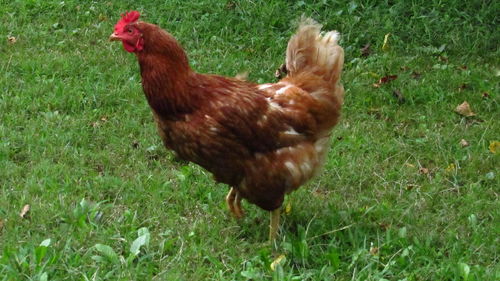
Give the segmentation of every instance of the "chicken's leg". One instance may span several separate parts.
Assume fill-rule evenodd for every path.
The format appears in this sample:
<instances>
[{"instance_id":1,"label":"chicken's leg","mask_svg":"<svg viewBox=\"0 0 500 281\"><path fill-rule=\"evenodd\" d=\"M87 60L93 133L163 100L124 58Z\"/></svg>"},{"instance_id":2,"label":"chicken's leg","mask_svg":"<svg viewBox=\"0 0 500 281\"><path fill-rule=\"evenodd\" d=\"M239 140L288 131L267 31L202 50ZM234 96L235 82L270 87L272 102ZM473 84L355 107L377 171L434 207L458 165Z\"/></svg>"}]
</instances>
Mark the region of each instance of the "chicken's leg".
<instances>
[{"instance_id":1,"label":"chicken's leg","mask_svg":"<svg viewBox=\"0 0 500 281\"><path fill-rule=\"evenodd\" d=\"M275 241L279 226L280 216L281 207L270 212L271 215L270 220L270 227L269 238L271 242L274 242Z\"/></svg>"},{"instance_id":2,"label":"chicken's leg","mask_svg":"<svg viewBox=\"0 0 500 281\"><path fill-rule=\"evenodd\" d=\"M241 197L239 193L235 188L231 188L231 189L226 197L226 202L229 209L232 214L238 219L243 217L243 212L241 208Z\"/></svg>"},{"instance_id":3,"label":"chicken's leg","mask_svg":"<svg viewBox=\"0 0 500 281\"><path fill-rule=\"evenodd\" d=\"M244 213L241 206L241 200L242 198L239 192L237 190L236 193L233 203L235 205L233 205L235 212L236 217L238 218L242 218L244 215Z\"/></svg>"}]
</instances>

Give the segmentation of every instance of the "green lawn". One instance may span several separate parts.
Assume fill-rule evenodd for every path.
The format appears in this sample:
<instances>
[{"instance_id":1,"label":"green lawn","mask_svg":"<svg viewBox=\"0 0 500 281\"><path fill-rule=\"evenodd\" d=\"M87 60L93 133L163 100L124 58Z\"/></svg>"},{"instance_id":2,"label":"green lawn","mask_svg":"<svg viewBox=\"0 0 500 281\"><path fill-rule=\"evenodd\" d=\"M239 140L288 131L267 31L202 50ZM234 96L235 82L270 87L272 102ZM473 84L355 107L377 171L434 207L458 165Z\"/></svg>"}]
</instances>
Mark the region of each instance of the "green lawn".
<instances>
[{"instance_id":1,"label":"green lawn","mask_svg":"<svg viewBox=\"0 0 500 281\"><path fill-rule=\"evenodd\" d=\"M498 1L380 1L219 1L215 0L193 1L73 1L0 0L0 280L470 280L500 280L500 187L499 162L500 121L500 26ZM251 81L275 82L274 73L284 59L287 40L294 31L294 24L303 13L324 24L326 29L338 29L343 35L341 43L346 52L343 80L346 92L342 121L333 132L331 150L323 174L287 198L277 250L273 250L267 242L269 214L245 202L246 218L238 222L229 216L224 198L229 188L214 183L210 174L198 167L178 160L163 147L141 89L137 58L107 40L122 11L139 9L143 20L158 24L175 35L187 50L192 67L198 71L232 76L247 70ZM476 116L465 117L453 112L456 107L467 100ZM374 86L381 78L395 74L395 80ZM19 216L25 204L31 209L24 217ZM370 43L370 52L360 50ZM384 36L390 33L383 49Z\"/></svg>"}]
</instances>

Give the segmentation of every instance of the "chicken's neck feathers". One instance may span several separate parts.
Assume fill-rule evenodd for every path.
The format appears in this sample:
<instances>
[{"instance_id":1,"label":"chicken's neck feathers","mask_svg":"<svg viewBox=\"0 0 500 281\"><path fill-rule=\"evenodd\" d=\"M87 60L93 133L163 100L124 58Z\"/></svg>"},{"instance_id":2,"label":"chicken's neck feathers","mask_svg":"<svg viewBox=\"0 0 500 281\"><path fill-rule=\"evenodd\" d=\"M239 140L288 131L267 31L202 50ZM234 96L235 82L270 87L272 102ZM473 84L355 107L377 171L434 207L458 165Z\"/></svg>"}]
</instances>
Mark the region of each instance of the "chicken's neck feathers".
<instances>
[{"instance_id":1,"label":"chicken's neck feathers","mask_svg":"<svg viewBox=\"0 0 500 281\"><path fill-rule=\"evenodd\" d=\"M185 114L193 110L193 105L194 94L189 88L189 80L196 76L189 66L187 57L183 49L172 37L154 42L155 46L148 48L146 42L144 51L137 53L141 72L142 82L143 89L149 104L156 113L169 119L176 118L176 115Z\"/></svg>"}]
</instances>

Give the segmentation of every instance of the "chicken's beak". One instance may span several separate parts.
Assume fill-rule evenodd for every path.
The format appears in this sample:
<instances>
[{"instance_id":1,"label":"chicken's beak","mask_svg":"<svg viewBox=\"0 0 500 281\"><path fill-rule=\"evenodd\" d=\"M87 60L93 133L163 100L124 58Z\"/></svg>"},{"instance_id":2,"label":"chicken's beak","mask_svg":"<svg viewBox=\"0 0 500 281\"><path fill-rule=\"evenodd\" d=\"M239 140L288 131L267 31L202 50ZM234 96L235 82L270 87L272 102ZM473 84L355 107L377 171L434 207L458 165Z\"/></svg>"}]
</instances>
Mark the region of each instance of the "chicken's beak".
<instances>
[{"instance_id":1,"label":"chicken's beak","mask_svg":"<svg viewBox=\"0 0 500 281\"><path fill-rule=\"evenodd\" d=\"M109 38L109 41L117 41L121 40L119 36L115 33L112 33Z\"/></svg>"}]
</instances>

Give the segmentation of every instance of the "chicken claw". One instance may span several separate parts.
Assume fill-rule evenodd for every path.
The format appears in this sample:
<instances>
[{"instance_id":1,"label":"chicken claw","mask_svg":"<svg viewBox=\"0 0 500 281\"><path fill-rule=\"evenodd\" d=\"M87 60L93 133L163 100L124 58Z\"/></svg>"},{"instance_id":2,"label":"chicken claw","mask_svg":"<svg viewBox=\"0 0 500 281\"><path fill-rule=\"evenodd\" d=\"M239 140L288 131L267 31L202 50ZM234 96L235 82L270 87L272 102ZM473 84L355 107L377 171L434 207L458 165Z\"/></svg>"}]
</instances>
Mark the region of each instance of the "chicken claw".
<instances>
[{"instance_id":1,"label":"chicken claw","mask_svg":"<svg viewBox=\"0 0 500 281\"><path fill-rule=\"evenodd\" d=\"M226 202L231 213L238 219L242 218L244 215L244 213L241 207L241 200L242 198L239 193L235 188L231 188L231 189L226 197Z\"/></svg>"}]
</instances>

